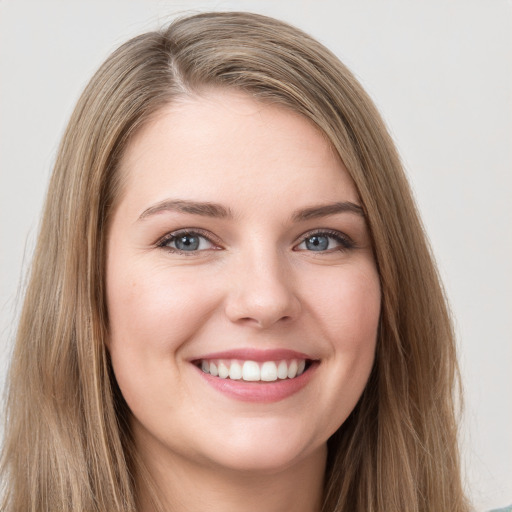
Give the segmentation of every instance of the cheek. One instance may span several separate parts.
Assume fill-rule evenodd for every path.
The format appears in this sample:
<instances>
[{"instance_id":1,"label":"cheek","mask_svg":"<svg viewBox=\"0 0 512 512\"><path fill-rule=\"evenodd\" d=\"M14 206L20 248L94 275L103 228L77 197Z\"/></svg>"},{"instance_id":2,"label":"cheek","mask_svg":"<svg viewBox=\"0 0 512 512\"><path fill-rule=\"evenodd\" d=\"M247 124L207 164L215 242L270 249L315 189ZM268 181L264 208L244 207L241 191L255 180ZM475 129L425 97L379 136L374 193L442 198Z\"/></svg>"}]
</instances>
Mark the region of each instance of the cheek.
<instances>
[{"instance_id":1,"label":"cheek","mask_svg":"<svg viewBox=\"0 0 512 512\"><path fill-rule=\"evenodd\" d=\"M310 303L317 321L327 339L333 344L333 348L356 352L364 349L369 345L373 347L375 343L380 313L381 296L379 278L374 265L371 261L363 265L338 269L333 269L332 273L322 280L323 286L310 286L309 290L316 290L312 293Z\"/></svg>"},{"instance_id":2,"label":"cheek","mask_svg":"<svg viewBox=\"0 0 512 512\"><path fill-rule=\"evenodd\" d=\"M107 284L107 305L109 313L110 333L109 350L116 379L126 401L134 413L144 414L145 408L154 402L159 410L163 410L169 405L160 391L169 388L169 376L174 375L174 385L181 386L182 382L180 359L180 348L202 328L216 300L203 290L200 279L193 279L185 272L172 272L168 269L164 270L155 265L134 266L127 270L119 266L109 270Z\"/></svg>"},{"instance_id":3,"label":"cheek","mask_svg":"<svg viewBox=\"0 0 512 512\"><path fill-rule=\"evenodd\" d=\"M212 293L206 293L200 283L205 281L193 277L191 273L164 268L160 265L134 264L123 268L122 262L118 265L111 265L107 272L107 305L109 313L109 348L114 373L123 396L136 417L151 417L154 411L152 407L163 411L170 405L161 390L170 388L169 375L174 376L173 386L183 386L180 361L180 350L202 327L213 308L216 300Z\"/></svg>"},{"instance_id":4,"label":"cheek","mask_svg":"<svg viewBox=\"0 0 512 512\"><path fill-rule=\"evenodd\" d=\"M347 267L332 273L329 280L324 281L329 284L317 290L311 306L315 308L314 317L315 323L323 331L319 333L327 345L326 349L330 355L325 362L325 380L318 387L316 396L324 411L333 411L325 418L325 423L319 422L318 426L326 437L332 435L346 419L357 403L367 383L374 361L380 313L380 287L378 275L373 264L351 268Z\"/></svg>"},{"instance_id":5,"label":"cheek","mask_svg":"<svg viewBox=\"0 0 512 512\"><path fill-rule=\"evenodd\" d=\"M182 272L172 272L149 266L149 271L141 265L142 268L134 267L127 271L119 268L110 270L107 286L107 304L109 315L112 343L120 341L126 346L130 345L142 351L146 349L161 351L175 350L197 327L210 310L209 304L215 300L201 288L201 280Z\"/></svg>"},{"instance_id":6,"label":"cheek","mask_svg":"<svg viewBox=\"0 0 512 512\"><path fill-rule=\"evenodd\" d=\"M335 359L340 369L340 377L345 379L344 385L352 389L355 399L354 406L365 386L373 365L380 314L381 299L379 279L375 268L365 268L358 272L353 274L345 280L344 286L333 300L337 300L339 307L338 311L331 310L333 320L332 327L335 330L331 332L335 354Z\"/></svg>"}]
</instances>

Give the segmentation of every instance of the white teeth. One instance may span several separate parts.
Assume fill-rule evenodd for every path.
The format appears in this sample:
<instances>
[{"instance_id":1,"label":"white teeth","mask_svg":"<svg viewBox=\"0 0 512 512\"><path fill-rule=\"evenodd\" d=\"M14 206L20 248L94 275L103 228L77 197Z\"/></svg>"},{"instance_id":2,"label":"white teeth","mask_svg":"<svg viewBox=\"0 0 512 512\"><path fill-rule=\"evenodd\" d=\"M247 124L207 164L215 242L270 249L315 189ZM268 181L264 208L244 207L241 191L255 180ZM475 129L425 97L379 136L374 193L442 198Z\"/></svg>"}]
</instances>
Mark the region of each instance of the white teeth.
<instances>
[{"instance_id":1,"label":"white teeth","mask_svg":"<svg viewBox=\"0 0 512 512\"><path fill-rule=\"evenodd\" d=\"M296 360L292 360L288 368L288 378L293 378L296 376L298 367L297 362Z\"/></svg>"},{"instance_id":2,"label":"white teeth","mask_svg":"<svg viewBox=\"0 0 512 512\"><path fill-rule=\"evenodd\" d=\"M259 366L256 362L252 361L245 361L243 365L242 374L243 372L243 381L260 381L260 370Z\"/></svg>"},{"instance_id":3,"label":"white teeth","mask_svg":"<svg viewBox=\"0 0 512 512\"><path fill-rule=\"evenodd\" d=\"M261 368L261 380L264 381L269 382L277 380L277 367L275 362L269 361L268 362L264 362Z\"/></svg>"},{"instance_id":4,"label":"white teeth","mask_svg":"<svg viewBox=\"0 0 512 512\"><path fill-rule=\"evenodd\" d=\"M230 360L224 359L222 360L202 360L200 364L202 371L216 377L224 379L241 380L249 382L270 382L287 379L292 379L301 375L305 371L306 363L304 359L297 360L267 361L260 363L248 360L246 361Z\"/></svg>"},{"instance_id":5,"label":"white teeth","mask_svg":"<svg viewBox=\"0 0 512 512\"><path fill-rule=\"evenodd\" d=\"M288 366L286 362L287 361L281 361L278 366L277 369L277 377L280 379L286 379L288 376Z\"/></svg>"},{"instance_id":6,"label":"white teeth","mask_svg":"<svg viewBox=\"0 0 512 512\"><path fill-rule=\"evenodd\" d=\"M218 375L219 377L224 379L228 377L229 377L229 369L226 364L222 363L224 362L219 362L218 369Z\"/></svg>"},{"instance_id":7,"label":"white teeth","mask_svg":"<svg viewBox=\"0 0 512 512\"><path fill-rule=\"evenodd\" d=\"M233 380L238 380L242 379L242 366L237 362L233 362L230 367L229 372L229 378Z\"/></svg>"}]
</instances>

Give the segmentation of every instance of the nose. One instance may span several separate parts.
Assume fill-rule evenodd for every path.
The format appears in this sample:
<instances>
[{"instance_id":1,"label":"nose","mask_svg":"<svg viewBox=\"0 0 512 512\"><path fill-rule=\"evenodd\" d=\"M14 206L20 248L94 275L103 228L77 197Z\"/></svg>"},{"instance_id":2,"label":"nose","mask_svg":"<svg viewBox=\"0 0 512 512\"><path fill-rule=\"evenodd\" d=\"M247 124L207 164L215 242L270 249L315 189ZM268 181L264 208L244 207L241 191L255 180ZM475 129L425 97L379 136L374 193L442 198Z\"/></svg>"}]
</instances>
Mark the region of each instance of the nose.
<instances>
[{"instance_id":1,"label":"nose","mask_svg":"<svg viewBox=\"0 0 512 512\"><path fill-rule=\"evenodd\" d=\"M279 260L278 255L266 255L266 257L254 255L250 258L243 261L229 277L230 283L228 296L226 300L225 312L230 321L239 324L265 329L280 324L289 323L296 319L299 315L301 307L294 285L295 281L289 268Z\"/></svg>"}]
</instances>

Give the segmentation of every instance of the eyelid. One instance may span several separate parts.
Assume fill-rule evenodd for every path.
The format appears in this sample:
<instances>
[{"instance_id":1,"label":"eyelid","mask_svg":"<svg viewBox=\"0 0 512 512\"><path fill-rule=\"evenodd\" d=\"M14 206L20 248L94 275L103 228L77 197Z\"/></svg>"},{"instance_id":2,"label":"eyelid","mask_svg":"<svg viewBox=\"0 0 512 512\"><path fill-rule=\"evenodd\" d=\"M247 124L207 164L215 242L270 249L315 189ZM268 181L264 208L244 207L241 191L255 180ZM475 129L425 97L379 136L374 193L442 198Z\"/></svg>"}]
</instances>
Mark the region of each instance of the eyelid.
<instances>
[{"instance_id":1,"label":"eyelid","mask_svg":"<svg viewBox=\"0 0 512 512\"><path fill-rule=\"evenodd\" d=\"M214 246L211 250L217 250L222 248L222 245L217 237L210 232L200 228L183 228L167 233L158 239L154 245L159 248L167 249L171 252L181 254L185 252L188 256L206 251L206 249L195 251L181 251L178 249L167 247L167 244L174 239L184 235L198 235L204 238ZM300 244L304 243L307 238L317 235L324 235L336 239L341 245L341 247L319 252L330 252L334 250L348 250L356 247L355 242L346 234L340 231L326 228L317 228L301 235L293 246L293 250L298 250L297 248Z\"/></svg>"},{"instance_id":2,"label":"eyelid","mask_svg":"<svg viewBox=\"0 0 512 512\"><path fill-rule=\"evenodd\" d=\"M335 250L346 250L351 249L356 247L356 243L348 235L343 232L337 230L327 229L323 229L319 228L307 232L301 235L297 242L294 246L294 250L298 250L297 247L301 244L305 242L307 238L317 235L325 235L335 239L341 243L342 247L334 249ZM324 251L318 251L323 253L334 251L332 249Z\"/></svg>"},{"instance_id":3,"label":"eyelid","mask_svg":"<svg viewBox=\"0 0 512 512\"><path fill-rule=\"evenodd\" d=\"M186 253L189 255L195 254L205 251L181 251L178 249L171 248L166 245L171 241L181 236L188 235L198 235L206 239L214 246L211 250L222 248L221 244L217 237L201 228L182 228L165 234L156 241L155 246L161 248L166 249L172 252L181 254Z\"/></svg>"}]
</instances>

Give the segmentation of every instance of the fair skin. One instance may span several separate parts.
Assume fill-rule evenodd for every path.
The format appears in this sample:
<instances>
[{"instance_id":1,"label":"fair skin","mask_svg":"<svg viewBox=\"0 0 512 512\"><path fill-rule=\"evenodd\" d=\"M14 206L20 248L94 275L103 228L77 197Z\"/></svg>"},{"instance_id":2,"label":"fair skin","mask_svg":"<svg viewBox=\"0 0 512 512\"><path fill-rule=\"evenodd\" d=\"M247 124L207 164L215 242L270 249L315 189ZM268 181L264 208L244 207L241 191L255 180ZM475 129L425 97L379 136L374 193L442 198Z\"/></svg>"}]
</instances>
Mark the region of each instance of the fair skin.
<instances>
[{"instance_id":1,"label":"fair skin","mask_svg":"<svg viewBox=\"0 0 512 512\"><path fill-rule=\"evenodd\" d=\"M280 106L259 103L239 92L209 91L181 99L160 111L131 141L119 166L125 185L110 226L107 259L107 301L110 323L109 349L116 378L133 415L132 428L136 446L169 508L178 511L281 511L312 512L320 509L328 440L355 407L373 366L380 305L380 287L367 228L355 187L347 172L322 135L308 120ZM143 512L151 510L144 487L139 498Z\"/></svg>"}]
</instances>

